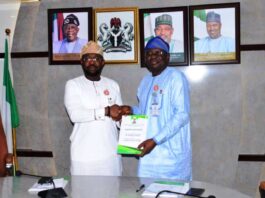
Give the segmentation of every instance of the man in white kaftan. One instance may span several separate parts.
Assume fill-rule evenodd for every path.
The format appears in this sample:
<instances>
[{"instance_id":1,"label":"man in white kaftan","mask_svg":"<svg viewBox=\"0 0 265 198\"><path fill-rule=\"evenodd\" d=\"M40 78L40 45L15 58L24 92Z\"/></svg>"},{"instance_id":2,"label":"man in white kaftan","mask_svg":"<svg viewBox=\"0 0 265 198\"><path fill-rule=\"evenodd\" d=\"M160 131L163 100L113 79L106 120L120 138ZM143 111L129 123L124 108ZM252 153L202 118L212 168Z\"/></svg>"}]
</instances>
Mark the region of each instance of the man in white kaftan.
<instances>
[{"instance_id":1,"label":"man in white kaftan","mask_svg":"<svg viewBox=\"0 0 265 198\"><path fill-rule=\"evenodd\" d=\"M122 103L119 86L114 80L101 76L101 72L105 63L102 55L103 53L102 48L98 46L95 42L90 41L81 51L81 62L84 73L84 75L70 80L66 83L64 102L69 116L74 125L72 133L70 137L71 143L71 175L99 175L120 176L122 172L121 158L117 153L117 144L118 132L116 122L121 119L121 110L120 106Z\"/></svg>"}]
</instances>

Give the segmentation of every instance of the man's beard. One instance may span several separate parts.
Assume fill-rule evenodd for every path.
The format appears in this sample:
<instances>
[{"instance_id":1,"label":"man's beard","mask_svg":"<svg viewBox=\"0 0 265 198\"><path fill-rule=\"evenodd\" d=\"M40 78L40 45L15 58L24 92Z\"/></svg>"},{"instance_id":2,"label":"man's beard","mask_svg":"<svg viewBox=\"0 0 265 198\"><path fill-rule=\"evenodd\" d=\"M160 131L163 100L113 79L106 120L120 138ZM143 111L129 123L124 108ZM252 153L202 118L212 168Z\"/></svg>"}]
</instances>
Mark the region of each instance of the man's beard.
<instances>
[{"instance_id":1,"label":"man's beard","mask_svg":"<svg viewBox=\"0 0 265 198\"><path fill-rule=\"evenodd\" d=\"M91 72L88 70L83 69L83 71L85 75L85 76L90 77L95 77L100 76L103 68L100 69L95 71L96 72Z\"/></svg>"},{"instance_id":2,"label":"man's beard","mask_svg":"<svg viewBox=\"0 0 265 198\"><path fill-rule=\"evenodd\" d=\"M171 40L169 37L165 36L164 36L161 38L169 44Z\"/></svg>"},{"instance_id":3,"label":"man's beard","mask_svg":"<svg viewBox=\"0 0 265 198\"><path fill-rule=\"evenodd\" d=\"M160 72L161 74L163 70L166 69L167 65L163 65L162 67L162 65L158 67L154 67L150 66L147 65L147 67L148 71L152 73L152 75L154 75L155 76L160 74Z\"/></svg>"}]
</instances>

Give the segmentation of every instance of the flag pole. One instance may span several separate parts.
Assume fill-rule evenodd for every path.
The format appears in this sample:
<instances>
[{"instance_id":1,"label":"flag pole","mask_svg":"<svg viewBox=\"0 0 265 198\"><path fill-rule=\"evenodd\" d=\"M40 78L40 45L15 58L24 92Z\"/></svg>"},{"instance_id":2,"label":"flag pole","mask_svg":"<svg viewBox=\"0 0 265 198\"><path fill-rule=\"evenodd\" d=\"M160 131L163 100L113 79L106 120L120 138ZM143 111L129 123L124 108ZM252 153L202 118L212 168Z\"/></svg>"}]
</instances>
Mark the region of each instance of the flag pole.
<instances>
[{"instance_id":1,"label":"flag pole","mask_svg":"<svg viewBox=\"0 0 265 198\"><path fill-rule=\"evenodd\" d=\"M18 170L18 162L17 158L16 145L16 129L14 128L12 128L12 136L13 152L13 161L12 159L13 167L13 174L15 177L16 170ZM8 37L8 39L9 39L11 31L8 27L7 29L6 27L5 32Z\"/></svg>"},{"instance_id":2,"label":"flag pole","mask_svg":"<svg viewBox=\"0 0 265 198\"><path fill-rule=\"evenodd\" d=\"M14 172L14 176L16 176L16 170L18 170L18 162L17 158L16 145L16 129L14 128L12 128L12 133L13 147L13 156L14 162L13 160Z\"/></svg>"}]
</instances>

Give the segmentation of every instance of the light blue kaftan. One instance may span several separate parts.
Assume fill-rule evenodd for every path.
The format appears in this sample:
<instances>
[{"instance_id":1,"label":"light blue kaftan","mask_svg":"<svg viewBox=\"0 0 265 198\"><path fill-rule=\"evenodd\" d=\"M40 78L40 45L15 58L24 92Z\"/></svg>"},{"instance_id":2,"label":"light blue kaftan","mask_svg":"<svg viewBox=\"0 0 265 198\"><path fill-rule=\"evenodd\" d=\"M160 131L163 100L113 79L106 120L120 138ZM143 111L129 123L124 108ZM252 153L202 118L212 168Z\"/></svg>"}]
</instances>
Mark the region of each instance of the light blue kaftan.
<instances>
[{"instance_id":1,"label":"light blue kaftan","mask_svg":"<svg viewBox=\"0 0 265 198\"><path fill-rule=\"evenodd\" d=\"M197 53L221 53L235 52L235 39L229 38L230 37L219 36L221 37L214 39L209 38L211 37L206 37L195 42L194 45L194 52Z\"/></svg>"},{"instance_id":2,"label":"light blue kaftan","mask_svg":"<svg viewBox=\"0 0 265 198\"><path fill-rule=\"evenodd\" d=\"M80 53L82 48L87 42L87 40L85 39L76 38L78 39L74 42L69 42L65 39L61 41L57 41L53 43L53 53Z\"/></svg>"},{"instance_id":3,"label":"light blue kaftan","mask_svg":"<svg viewBox=\"0 0 265 198\"><path fill-rule=\"evenodd\" d=\"M167 68L159 75L154 77L150 74L144 77L138 89L137 95L139 102L139 106L133 108L133 114L144 114L149 116L147 138L153 138L157 145L150 153L141 158L139 162L138 173L138 177L168 178L175 179L188 180L192 180L192 159L191 140L190 127L189 112L190 112L188 83L184 75L174 68Z\"/></svg>"}]
</instances>

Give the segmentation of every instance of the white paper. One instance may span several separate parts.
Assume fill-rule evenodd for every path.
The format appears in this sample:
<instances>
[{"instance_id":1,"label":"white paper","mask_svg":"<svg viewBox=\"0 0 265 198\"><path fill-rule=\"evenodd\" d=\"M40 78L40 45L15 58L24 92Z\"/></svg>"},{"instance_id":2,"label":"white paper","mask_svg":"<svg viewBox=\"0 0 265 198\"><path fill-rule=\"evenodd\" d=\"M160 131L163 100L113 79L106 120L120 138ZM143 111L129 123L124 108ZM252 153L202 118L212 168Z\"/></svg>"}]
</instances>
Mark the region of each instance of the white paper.
<instances>
[{"instance_id":1,"label":"white paper","mask_svg":"<svg viewBox=\"0 0 265 198\"><path fill-rule=\"evenodd\" d=\"M118 151L120 154L119 150L121 147L123 154L135 154L133 153L129 153L131 152L130 148L137 148L139 144L146 140L147 128L147 116L143 115L131 115L127 116L123 116L122 119L118 144Z\"/></svg>"},{"instance_id":2,"label":"white paper","mask_svg":"<svg viewBox=\"0 0 265 198\"><path fill-rule=\"evenodd\" d=\"M44 184L38 184L38 182L34 183L32 187L29 189L27 190L30 192L37 192L50 189L53 189L54 187L52 183ZM59 178L57 179L53 179L55 186L55 188L61 188L59 187L63 188L67 185L68 181L63 178Z\"/></svg>"},{"instance_id":3,"label":"white paper","mask_svg":"<svg viewBox=\"0 0 265 198\"><path fill-rule=\"evenodd\" d=\"M142 194L142 197L155 197L160 191L167 190L179 193L186 194L190 188L190 184L185 182L155 182L151 184L150 184ZM174 198L183 197L183 195L179 195L171 193L163 193L158 197L170 197Z\"/></svg>"}]
</instances>

